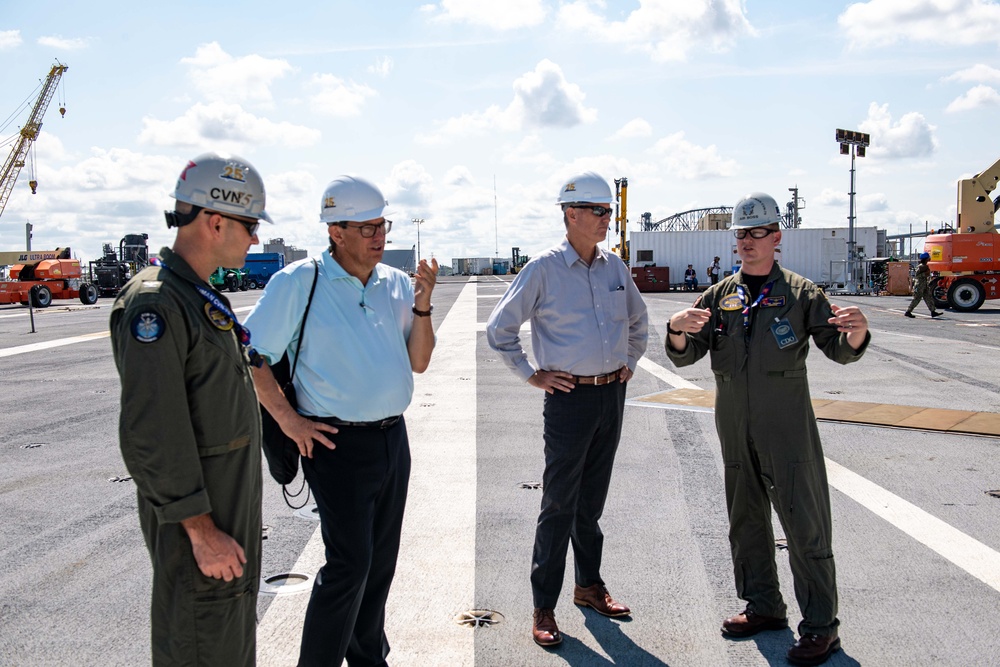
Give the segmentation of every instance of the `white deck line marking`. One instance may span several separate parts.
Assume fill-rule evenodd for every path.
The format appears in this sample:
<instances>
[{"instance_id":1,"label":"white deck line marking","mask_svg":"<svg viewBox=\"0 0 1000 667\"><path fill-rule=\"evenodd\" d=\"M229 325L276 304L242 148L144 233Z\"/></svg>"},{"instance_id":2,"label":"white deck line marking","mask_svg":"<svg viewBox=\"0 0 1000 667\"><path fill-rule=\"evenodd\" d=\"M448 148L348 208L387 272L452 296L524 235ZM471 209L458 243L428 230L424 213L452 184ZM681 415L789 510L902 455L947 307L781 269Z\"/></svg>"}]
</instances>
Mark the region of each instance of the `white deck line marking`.
<instances>
[{"instance_id":1,"label":"white deck line marking","mask_svg":"<svg viewBox=\"0 0 1000 667\"><path fill-rule=\"evenodd\" d=\"M1000 553L916 506L824 456L830 485L907 535L931 549L995 590L1000 591ZM699 388L644 357L640 361L639 366L677 388ZM628 400L628 405L647 407L660 407ZM697 411L715 412L708 408Z\"/></svg>"},{"instance_id":2,"label":"white deck line marking","mask_svg":"<svg viewBox=\"0 0 1000 667\"><path fill-rule=\"evenodd\" d=\"M919 542L928 547L995 590L1000 591L1000 553L985 545L914 505L827 458L826 463L830 485L843 493Z\"/></svg>"},{"instance_id":3,"label":"white deck line marking","mask_svg":"<svg viewBox=\"0 0 1000 667\"><path fill-rule=\"evenodd\" d=\"M473 607L474 593L476 490L476 283L470 280L438 329L436 346L428 372L415 376L414 398L406 414L413 463L399 561L387 608L387 634L392 645L391 662L398 667L422 667L427 665L472 666L474 661L474 633L451 621L457 613ZM309 594L277 596L258 624L257 664L280 667L296 665L302 626ZM318 525L292 571L316 573L325 560L321 533Z\"/></svg>"},{"instance_id":4,"label":"white deck line marking","mask_svg":"<svg viewBox=\"0 0 1000 667\"><path fill-rule=\"evenodd\" d=\"M7 357L49 349L57 347L96 340L110 336L110 332L104 331L67 338L20 346L10 348L0 349L0 358Z\"/></svg>"},{"instance_id":5,"label":"white deck line marking","mask_svg":"<svg viewBox=\"0 0 1000 667\"><path fill-rule=\"evenodd\" d=\"M676 388L701 389L699 386L682 378L678 375L654 362L644 356L639 359L637 366Z\"/></svg>"},{"instance_id":6,"label":"white deck line marking","mask_svg":"<svg viewBox=\"0 0 1000 667\"><path fill-rule=\"evenodd\" d=\"M10 348L0 349L0 358L44 350L67 345L86 342L110 336L110 331L104 331L67 338L59 339L45 342L14 347ZM250 310L252 306L235 308L233 312L238 312Z\"/></svg>"}]
</instances>

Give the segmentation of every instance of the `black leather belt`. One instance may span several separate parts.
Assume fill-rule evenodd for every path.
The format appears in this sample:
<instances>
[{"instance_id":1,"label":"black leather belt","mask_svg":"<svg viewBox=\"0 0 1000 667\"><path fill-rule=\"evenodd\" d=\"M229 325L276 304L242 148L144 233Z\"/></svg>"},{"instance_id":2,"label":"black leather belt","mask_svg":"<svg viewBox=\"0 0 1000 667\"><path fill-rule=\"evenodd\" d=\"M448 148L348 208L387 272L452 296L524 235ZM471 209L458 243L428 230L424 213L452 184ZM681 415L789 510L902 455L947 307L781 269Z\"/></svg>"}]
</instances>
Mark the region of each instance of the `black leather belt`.
<instances>
[{"instance_id":1,"label":"black leather belt","mask_svg":"<svg viewBox=\"0 0 1000 667\"><path fill-rule=\"evenodd\" d=\"M315 417L316 421L339 427L345 426L350 427L376 429L387 429L397 424L402 417L398 415L379 420L368 422L357 422L341 420L335 417Z\"/></svg>"},{"instance_id":2,"label":"black leather belt","mask_svg":"<svg viewBox=\"0 0 1000 667\"><path fill-rule=\"evenodd\" d=\"M609 384L618 379L619 371L614 371L603 375L591 376L573 376L573 381L575 384L590 385L602 385Z\"/></svg>"}]
</instances>

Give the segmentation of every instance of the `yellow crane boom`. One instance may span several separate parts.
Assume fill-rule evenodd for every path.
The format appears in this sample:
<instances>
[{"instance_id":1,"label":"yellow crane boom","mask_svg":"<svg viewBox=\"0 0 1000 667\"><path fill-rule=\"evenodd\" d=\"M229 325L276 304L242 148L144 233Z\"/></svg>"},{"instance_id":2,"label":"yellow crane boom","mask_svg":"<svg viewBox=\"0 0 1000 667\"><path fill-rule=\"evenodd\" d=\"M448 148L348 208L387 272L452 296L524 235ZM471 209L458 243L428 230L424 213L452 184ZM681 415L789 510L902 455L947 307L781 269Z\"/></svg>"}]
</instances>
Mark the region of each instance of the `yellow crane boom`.
<instances>
[{"instance_id":1,"label":"yellow crane boom","mask_svg":"<svg viewBox=\"0 0 1000 667\"><path fill-rule=\"evenodd\" d=\"M621 202L615 217L616 229L616 234L619 234L619 243L616 249L620 257L626 265L629 265L629 250L626 237L627 217L627 195L628 181L626 177L614 180L616 191L615 197L617 202Z\"/></svg>"},{"instance_id":2,"label":"yellow crane boom","mask_svg":"<svg viewBox=\"0 0 1000 667\"><path fill-rule=\"evenodd\" d=\"M55 92L57 85L68 66L57 62L52 67L35 102L28 120L20 130L16 141L0 172L0 216L2 214L21 169L24 165L32 144L38 138L42 125L42 119Z\"/></svg>"}]
</instances>

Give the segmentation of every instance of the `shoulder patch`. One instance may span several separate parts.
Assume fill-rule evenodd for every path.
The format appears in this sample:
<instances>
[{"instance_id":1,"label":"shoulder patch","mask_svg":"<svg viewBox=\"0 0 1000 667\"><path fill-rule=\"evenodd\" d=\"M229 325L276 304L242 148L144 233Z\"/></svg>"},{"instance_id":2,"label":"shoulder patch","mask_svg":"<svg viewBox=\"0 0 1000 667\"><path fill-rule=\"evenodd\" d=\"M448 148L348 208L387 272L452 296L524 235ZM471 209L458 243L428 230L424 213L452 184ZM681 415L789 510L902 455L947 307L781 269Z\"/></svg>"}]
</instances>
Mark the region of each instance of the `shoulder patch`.
<instances>
[{"instance_id":1,"label":"shoulder patch","mask_svg":"<svg viewBox=\"0 0 1000 667\"><path fill-rule=\"evenodd\" d=\"M724 311L729 311L742 310L744 306L743 302L737 294L730 294L722 299L719 303L719 308Z\"/></svg>"},{"instance_id":2,"label":"shoulder patch","mask_svg":"<svg viewBox=\"0 0 1000 667\"><path fill-rule=\"evenodd\" d=\"M133 319L130 328L132 334L136 341L143 343L150 343L154 342L163 336L166 328L166 322L156 311L150 310L146 310L136 315Z\"/></svg>"},{"instance_id":3,"label":"shoulder patch","mask_svg":"<svg viewBox=\"0 0 1000 667\"><path fill-rule=\"evenodd\" d=\"M228 331L234 328L234 321L209 303L205 303L205 312L210 322L217 328L223 331Z\"/></svg>"}]
</instances>

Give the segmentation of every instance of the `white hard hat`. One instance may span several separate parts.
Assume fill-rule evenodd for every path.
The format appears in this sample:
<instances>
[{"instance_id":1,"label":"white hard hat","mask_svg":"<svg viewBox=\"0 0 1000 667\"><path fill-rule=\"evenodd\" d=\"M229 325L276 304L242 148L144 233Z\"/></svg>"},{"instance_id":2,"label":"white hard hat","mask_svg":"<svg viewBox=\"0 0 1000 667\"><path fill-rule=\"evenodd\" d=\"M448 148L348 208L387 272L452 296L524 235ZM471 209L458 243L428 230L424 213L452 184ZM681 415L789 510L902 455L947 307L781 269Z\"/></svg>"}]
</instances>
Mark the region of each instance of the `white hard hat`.
<instances>
[{"instance_id":1,"label":"white hard hat","mask_svg":"<svg viewBox=\"0 0 1000 667\"><path fill-rule=\"evenodd\" d=\"M765 193L756 192L745 196L734 206L732 228L748 228L759 227L774 224L780 224L782 220L780 209L774 199Z\"/></svg>"},{"instance_id":2,"label":"white hard hat","mask_svg":"<svg viewBox=\"0 0 1000 667\"><path fill-rule=\"evenodd\" d=\"M381 218L386 214L388 203L379 188L369 181L362 178L349 176L338 176L327 185L321 201L320 221L326 224L351 221L360 222Z\"/></svg>"},{"instance_id":3,"label":"white hard hat","mask_svg":"<svg viewBox=\"0 0 1000 667\"><path fill-rule=\"evenodd\" d=\"M613 195L607 181L599 175L593 172L587 172L572 178L561 187L556 203L560 205L579 203L610 204L613 200Z\"/></svg>"},{"instance_id":4,"label":"white hard hat","mask_svg":"<svg viewBox=\"0 0 1000 667\"><path fill-rule=\"evenodd\" d=\"M229 213L272 223L271 219L265 211L265 190L261 176L249 162L237 156L222 156L215 153L205 153L189 161L178 178L173 196L176 200L222 213Z\"/></svg>"}]
</instances>

